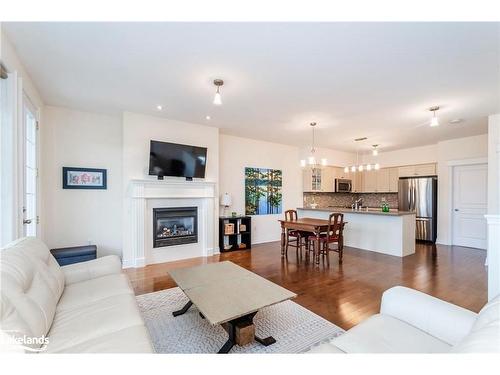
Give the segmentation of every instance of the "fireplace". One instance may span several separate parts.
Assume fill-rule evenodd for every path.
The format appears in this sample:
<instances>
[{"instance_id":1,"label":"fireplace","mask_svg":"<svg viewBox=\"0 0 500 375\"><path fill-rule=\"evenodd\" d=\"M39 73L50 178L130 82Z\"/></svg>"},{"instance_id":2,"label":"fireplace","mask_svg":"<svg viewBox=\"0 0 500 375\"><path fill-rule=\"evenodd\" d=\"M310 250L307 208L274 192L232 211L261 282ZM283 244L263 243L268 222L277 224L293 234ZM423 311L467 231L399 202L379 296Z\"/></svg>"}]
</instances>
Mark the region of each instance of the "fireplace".
<instances>
[{"instance_id":1,"label":"fireplace","mask_svg":"<svg viewBox=\"0 0 500 375\"><path fill-rule=\"evenodd\" d=\"M173 208L153 208L153 248L193 243L198 243L197 207L175 207Z\"/></svg>"}]
</instances>

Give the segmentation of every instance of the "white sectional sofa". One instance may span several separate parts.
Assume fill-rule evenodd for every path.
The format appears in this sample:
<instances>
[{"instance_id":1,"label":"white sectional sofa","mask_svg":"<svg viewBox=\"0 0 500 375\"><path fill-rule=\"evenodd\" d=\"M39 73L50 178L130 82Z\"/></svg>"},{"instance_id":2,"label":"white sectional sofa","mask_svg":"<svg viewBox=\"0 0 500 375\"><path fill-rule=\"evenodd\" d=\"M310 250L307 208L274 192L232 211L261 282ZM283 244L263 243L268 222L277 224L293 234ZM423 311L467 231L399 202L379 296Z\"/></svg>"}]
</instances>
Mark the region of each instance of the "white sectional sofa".
<instances>
[{"instance_id":1,"label":"white sectional sofa","mask_svg":"<svg viewBox=\"0 0 500 375\"><path fill-rule=\"evenodd\" d=\"M139 311L133 291L126 276L121 272L121 263L117 256L107 256L86 262L60 267L45 244L38 239L28 237L17 241L2 249L0 256L1 264L1 300L0 323L3 334L18 338L47 336L48 342L41 352L52 353L72 352L77 353L91 352L98 353L149 353L153 351L149 335ZM40 344L30 344L30 348L39 350Z\"/></svg>"},{"instance_id":2,"label":"white sectional sofa","mask_svg":"<svg viewBox=\"0 0 500 375\"><path fill-rule=\"evenodd\" d=\"M308 353L451 353L500 352L500 295L489 302L478 314L412 289L399 286L385 291L382 297L380 313L372 316L340 336L312 348Z\"/></svg>"}]
</instances>

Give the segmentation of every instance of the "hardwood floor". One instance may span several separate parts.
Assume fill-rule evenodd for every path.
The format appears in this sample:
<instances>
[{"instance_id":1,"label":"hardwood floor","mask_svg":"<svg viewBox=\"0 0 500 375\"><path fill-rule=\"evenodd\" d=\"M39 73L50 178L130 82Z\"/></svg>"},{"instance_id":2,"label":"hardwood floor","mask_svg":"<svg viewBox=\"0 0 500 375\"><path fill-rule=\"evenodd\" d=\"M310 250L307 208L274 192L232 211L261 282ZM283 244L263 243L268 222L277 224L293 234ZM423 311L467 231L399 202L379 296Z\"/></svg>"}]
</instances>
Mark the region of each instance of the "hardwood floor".
<instances>
[{"instance_id":1,"label":"hardwood floor","mask_svg":"<svg viewBox=\"0 0 500 375\"><path fill-rule=\"evenodd\" d=\"M413 288L477 312L487 302L487 276L484 264L486 252L482 250L452 246L433 245L417 243L416 254L401 258L345 247L343 265L337 263L337 254L330 254L330 267L323 261L316 267L303 257L298 259L294 249L289 252L288 260L280 257L279 241L253 246L251 251L238 251L205 258L196 258L174 262L150 265L142 268L126 270L136 294L143 294L177 286L167 274L170 269L228 260L248 269L298 294L296 302L343 328L348 329L379 311L381 296L384 290L396 285L401 285Z\"/></svg>"}]
</instances>

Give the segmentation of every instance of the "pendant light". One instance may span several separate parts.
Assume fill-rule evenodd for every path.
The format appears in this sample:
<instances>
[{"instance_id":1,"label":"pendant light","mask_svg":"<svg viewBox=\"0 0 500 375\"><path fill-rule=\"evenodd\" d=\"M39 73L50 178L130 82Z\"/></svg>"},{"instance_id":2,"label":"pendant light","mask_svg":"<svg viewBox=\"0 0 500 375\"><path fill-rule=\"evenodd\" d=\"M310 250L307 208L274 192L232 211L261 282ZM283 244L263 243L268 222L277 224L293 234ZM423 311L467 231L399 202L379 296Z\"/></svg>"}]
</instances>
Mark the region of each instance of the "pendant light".
<instances>
[{"instance_id":1,"label":"pendant light","mask_svg":"<svg viewBox=\"0 0 500 375\"><path fill-rule=\"evenodd\" d=\"M429 111L433 112L433 115L431 119L430 125L431 127L435 127L439 126L439 121L437 116L436 115L436 111L437 111L441 108L438 106L434 106L430 108L429 107Z\"/></svg>"},{"instance_id":2,"label":"pendant light","mask_svg":"<svg viewBox=\"0 0 500 375\"><path fill-rule=\"evenodd\" d=\"M310 126L312 130L312 141L311 146L310 153L306 160L302 159L300 162L301 167L306 167L306 164L307 165L313 169L322 167L327 165L327 160L326 158L322 158L318 164L318 162L315 155L316 150L315 145L315 132L316 122L312 122L311 121Z\"/></svg>"},{"instance_id":3,"label":"pendant light","mask_svg":"<svg viewBox=\"0 0 500 375\"><path fill-rule=\"evenodd\" d=\"M364 165L359 163L359 150L357 147L356 152L356 164L349 167L350 166L345 166L344 169L344 173L355 172L371 171L372 169L376 170L380 170L380 166L377 162L373 165L369 164ZM377 157L378 153L378 144L374 144L373 146L372 144L372 155ZM357 142L364 141L368 139L365 137L361 137L363 138L358 138L353 141Z\"/></svg>"},{"instance_id":4,"label":"pendant light","mask_svg":"<svg viewBox=\"0 0 500 375\"><path fill-rule=\"evenodd\" d=\"M215 79L213 82L216 87L217 87L215 95L213 100L213 104L216 105L222 105L222 101L220 92L220 88L224 83L225 82L221 79Z\"/></svg>"}]
</instances>

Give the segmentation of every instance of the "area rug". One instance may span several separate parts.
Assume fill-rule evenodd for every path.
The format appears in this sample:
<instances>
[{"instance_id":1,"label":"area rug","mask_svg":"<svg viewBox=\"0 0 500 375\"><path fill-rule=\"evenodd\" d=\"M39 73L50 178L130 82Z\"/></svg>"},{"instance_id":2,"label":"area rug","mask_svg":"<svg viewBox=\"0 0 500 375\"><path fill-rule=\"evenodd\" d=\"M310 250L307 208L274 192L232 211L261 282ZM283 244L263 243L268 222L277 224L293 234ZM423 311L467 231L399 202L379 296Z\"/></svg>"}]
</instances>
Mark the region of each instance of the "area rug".
<instances>
[{"instance_id":1,"label":"area rug","mask_svg":"<svg viewBox=\"0 0 500 375\"><path fill-rule=\"evenodd\" d=\"M156 353L216 353L227 340L227 334L221 326L213 326L201 317L194 305L183 315L176 317L172 317L172 312L181 308L187 303L188 299L178 287L165 290L137 296L138 305L153 342ZM277 342L267 347L255 342L242 347L234 346L230 353L300 353L319 343L335 337L343 333L342 329L292 301L287 301L265 308L258 312L254 320L256 328L256 334L261 337L273 336Z\"/></svg>"}]
</instances>

